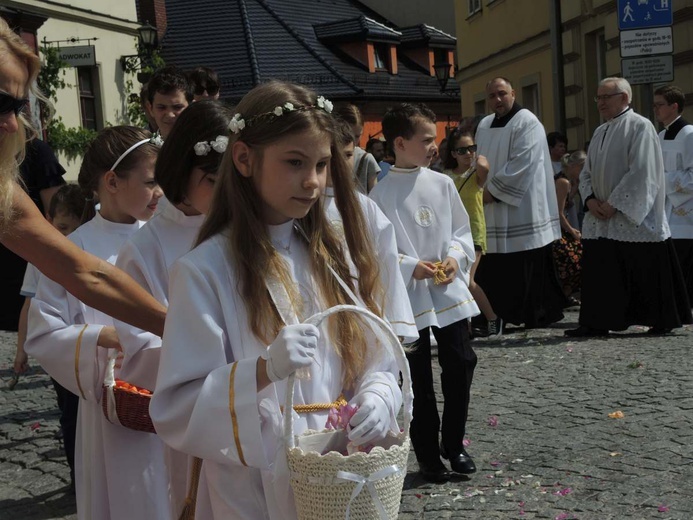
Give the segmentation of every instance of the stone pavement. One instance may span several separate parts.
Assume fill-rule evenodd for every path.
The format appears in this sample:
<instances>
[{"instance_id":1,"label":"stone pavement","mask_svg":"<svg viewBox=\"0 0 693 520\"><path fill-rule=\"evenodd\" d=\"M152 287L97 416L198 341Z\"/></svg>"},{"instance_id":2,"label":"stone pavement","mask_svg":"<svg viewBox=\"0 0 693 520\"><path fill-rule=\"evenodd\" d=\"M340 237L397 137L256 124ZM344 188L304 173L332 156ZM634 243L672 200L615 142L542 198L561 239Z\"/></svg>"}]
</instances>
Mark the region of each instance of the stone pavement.
<instances>
[{"instance_id":1,"label":"stone pavement","mask_svg":"<svg viewBox=\"0 0 693 520\"><path fill-rule=\"evenodd\" d=\"M687 328L665 337L648 337L640 327L607 339L569 340L562 337L562 330L575 324L577 313L568 313L565 320L553 328L529 331L518 329L499 340L474 342L479 361L476 373L468 426L469 450L476 460L478 472L470 478L461 478L443 485L426 484L416 476L416 461L411 457L400 514L401 520L462 518L469 519L693 519L693 371L689 351L693 346L693 329ZM13 392L5 389L11 375L15 334L0 333L0 519L43 520L74 519L74 499L65 491L69 478L61 447L54 435L58 428L54 395L47 376L37 368L21 379ZM621 410L623 418L609 418L609 414Z\"/></svg>"}]
</instances>

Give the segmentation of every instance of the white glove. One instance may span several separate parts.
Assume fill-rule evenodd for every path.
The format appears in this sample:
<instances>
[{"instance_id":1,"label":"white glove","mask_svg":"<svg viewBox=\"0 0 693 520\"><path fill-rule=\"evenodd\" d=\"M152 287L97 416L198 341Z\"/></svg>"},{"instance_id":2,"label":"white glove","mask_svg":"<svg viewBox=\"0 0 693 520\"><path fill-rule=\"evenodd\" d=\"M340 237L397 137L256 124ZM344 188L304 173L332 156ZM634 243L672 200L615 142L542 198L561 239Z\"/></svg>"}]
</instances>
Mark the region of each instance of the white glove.
<instances>
[{"instance_id":1,"label":"white glove","mask_svg":"<svg viewBox=\"0 0 693 520\"><path fill-rule=\"evenodd\" d=\"M390 428L390 411L388 406L382 397L375 393L367 391L356 396L355 403L358 407L357 411L351 419L350 424L352 428L348 435L349 440L355 445L359 446L379 441L385 438Z\"/></svg>"},{"instance_id":2,"label":"white glove","mask_svg":"<svg viewBox=\"0 0 693 520\"><path fill-rule=\"evenodd\" d=\"M304 367L308 367L312 363L320 334L319 330L315 326L308 324L297 324L284 327L279 333L265 354L267 375L272 382L283 380L298 369Z\"/></svg>"}]
</instances>

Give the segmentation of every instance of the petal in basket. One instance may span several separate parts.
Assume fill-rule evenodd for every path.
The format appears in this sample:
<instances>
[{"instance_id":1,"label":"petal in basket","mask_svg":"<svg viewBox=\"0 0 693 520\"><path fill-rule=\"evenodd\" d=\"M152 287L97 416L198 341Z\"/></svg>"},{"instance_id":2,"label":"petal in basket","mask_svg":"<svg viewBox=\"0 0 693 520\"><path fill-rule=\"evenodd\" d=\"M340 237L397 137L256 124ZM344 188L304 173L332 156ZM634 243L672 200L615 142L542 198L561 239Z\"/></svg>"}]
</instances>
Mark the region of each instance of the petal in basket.
<instances>
[{"instance_id":1,"label":"petal in basket","mask_svg":"<svg viewBox=\"0 0 693 520\"><path fill-rule=\"evenodd\" d=\"M303 520L319 520L344 518L348 520L395 520L398 514L409 452L409 431L413 398L409 368L406 357L397 337L387 323L366 309L351 305L339 305L309 318L306 322L317 326L327 317L338 312L352 312L362 315L370 325L380 332L396 361L403 378L402 390L404 404L402 432L391 434L368 453L359 452L344 456L332 447L348 442L345 429L320 432L306 431L296 437L293 432L293 414L284 414L284 441L287 448L287 459L291 474L291 485L294 495L298 519ZM288 380L285 410L292 410L295 378L292 374ZM362 493L364 486L368 489L368 493Z\"/></svg>"}]
</instances>

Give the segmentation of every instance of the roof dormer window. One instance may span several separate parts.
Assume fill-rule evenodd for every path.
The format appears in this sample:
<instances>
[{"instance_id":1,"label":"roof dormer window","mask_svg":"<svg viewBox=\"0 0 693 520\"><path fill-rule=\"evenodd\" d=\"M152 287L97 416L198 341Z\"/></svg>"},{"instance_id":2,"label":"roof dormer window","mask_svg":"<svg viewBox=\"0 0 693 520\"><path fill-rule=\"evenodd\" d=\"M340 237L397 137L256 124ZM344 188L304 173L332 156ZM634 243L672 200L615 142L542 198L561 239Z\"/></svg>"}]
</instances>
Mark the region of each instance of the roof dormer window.
<instances>
[{"instance_id":1,"label":"roof dormer window","mask_svg":"<svg viewBox=\"0 0 693 520\"><path fill-rule=\"evenodd\" d=\"M389 45L382 43L377 43L373 45L374 59L374 65L376 70L390 70L389 63L390 59L389 58Z\"/></svg>"}]
</instances>

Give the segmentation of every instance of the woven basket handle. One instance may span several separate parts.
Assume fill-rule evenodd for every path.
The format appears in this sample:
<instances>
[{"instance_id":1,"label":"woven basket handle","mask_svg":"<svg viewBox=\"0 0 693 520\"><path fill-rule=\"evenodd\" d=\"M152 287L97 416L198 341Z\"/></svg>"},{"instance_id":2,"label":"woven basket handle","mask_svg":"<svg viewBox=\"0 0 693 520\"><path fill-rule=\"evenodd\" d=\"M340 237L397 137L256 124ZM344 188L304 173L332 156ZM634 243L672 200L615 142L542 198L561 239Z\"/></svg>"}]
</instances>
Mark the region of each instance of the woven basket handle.
<instances>
[{"instance_id":1,"label":"woven basket handle","mask_svg":"<svg viewBox=\"0 0 693 520\"><path fill-rule=\"evenodd\" d=\"M412 418L413 398L409 365L404 351L398 338L388 323L367 309L353 305L338 305L316 314L307 319L305 323L311 324L317 327L329 316L340 312L353 312L363 316L379 327L389 341L389 347L402 374L403 380L402 392L404 409L403 413L404 433L408 436ZM286 447L291 448L296 447L293 431L293 408L295 377L295 373L291 373L287 380L286 400L284 416L284 432Z\"/></svg>"},{"instance_id":2,"label":"woven basket handle","mask_svg":"<svg viewBox=\"0 0 693 520\"><path fill-rule=\"evenodd\" d=\"M103 384L106 390L104 398L107 400L106 406L107 414L107 419L114 424L121 424L117 415L114 391L115 383L115 365L117 357L119 353L117 349L108 349L108 361L105 372L104 380Z\"/></svg>"}]
</instances>

